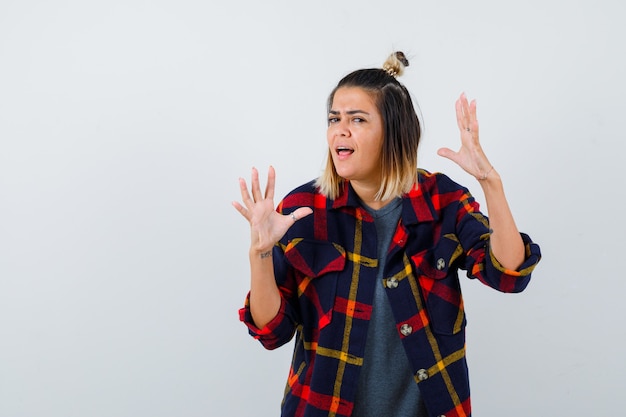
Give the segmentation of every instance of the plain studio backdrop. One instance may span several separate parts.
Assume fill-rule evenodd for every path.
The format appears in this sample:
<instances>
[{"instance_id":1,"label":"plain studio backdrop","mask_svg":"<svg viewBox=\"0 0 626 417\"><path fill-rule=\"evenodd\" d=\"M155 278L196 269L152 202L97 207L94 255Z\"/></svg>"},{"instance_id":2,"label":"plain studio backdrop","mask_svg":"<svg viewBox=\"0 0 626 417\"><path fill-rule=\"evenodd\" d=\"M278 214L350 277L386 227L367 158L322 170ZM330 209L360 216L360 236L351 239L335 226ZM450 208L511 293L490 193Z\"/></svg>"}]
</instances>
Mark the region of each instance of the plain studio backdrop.
<instances>
[{"instance_id":1,"label":"plain studio backdrop","mask_svg":"<svg viewBox=\"0 0 626 417\"><path fill-rule=\"evenodd\" d=\"M249 225L230 205L239 198L238 177L249 178L251 166L258 167L264 179L270 163L277 169L277 198L319 174L325 158L326 97L339 78L356 68L379 67L391 50L404 50L412 63L401 80L411 90L426 125L418 163L430 171L443 171L467 187L483 202L478 182L435 153L440 146L460 147L453 103L461 92L477 99L482 145L502 177L518 226L541 245L544 257L524 294L502 294L462 277L468 320L468 352L475 416L610 416L623 411L625 280L619 262L624 256L623 194L625 137L624 3L620 1L337 1L333 2L247 1L218 2L193 0L23 1L0 2L0 417L278 416L293 344L269 352L251 338L237 316L249 286L248 257Z\"/></svg>"}]
</instances>

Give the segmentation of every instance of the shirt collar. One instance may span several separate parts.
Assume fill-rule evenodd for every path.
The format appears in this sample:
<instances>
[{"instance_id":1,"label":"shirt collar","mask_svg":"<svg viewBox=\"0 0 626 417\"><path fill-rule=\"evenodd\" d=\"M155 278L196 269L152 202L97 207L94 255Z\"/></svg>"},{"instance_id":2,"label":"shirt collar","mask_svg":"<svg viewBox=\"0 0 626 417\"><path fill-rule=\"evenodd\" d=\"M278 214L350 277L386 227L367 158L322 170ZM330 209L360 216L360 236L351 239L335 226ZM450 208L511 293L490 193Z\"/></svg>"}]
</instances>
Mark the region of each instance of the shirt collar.
<instances>
[{"instance_id":1,"label":"shirt collar","mask_svg":"<svg viewBox=\"0 0 626 417\"><path fill-rule=\"evenodd\" d=\"M336 209L344 207L359 207L361 206L359 197L356 193L348 180L344 180L342 184L343 189L338 197L334 201L332 205L333 208Z\"/></svg>"},{"instance_id":2,"label":"shirt collar","mask_svg":"<svg viewBox=\"0 0 626 417\"><path fill-rule=\"evenodd\" d=\"M438 216L434 208L431 196L428 192L424 192L426 178L420 173L418 173L418 181L410 191L402 196L403 200L402 221L405 224L410 224L436 220ZM343 184L343 189L340 195L334 201L332 205L333 209L345 207L361 207L360 199L347 179Z\"/></svg>"},{"instance_id":3,"label":"shirt collar","mask_svg":"<svg viewBox=\"0 0 626 417\"><path fill-rule=\"evenodd\" d=\"M438 217L437 213L434 208L431 195L427 191L425 184L423 183L421 175L418 178L418 182L408 193L403 196L403 203L402 222L407 225L422 222L435 221Z\"/></svg>"}]
</instances>

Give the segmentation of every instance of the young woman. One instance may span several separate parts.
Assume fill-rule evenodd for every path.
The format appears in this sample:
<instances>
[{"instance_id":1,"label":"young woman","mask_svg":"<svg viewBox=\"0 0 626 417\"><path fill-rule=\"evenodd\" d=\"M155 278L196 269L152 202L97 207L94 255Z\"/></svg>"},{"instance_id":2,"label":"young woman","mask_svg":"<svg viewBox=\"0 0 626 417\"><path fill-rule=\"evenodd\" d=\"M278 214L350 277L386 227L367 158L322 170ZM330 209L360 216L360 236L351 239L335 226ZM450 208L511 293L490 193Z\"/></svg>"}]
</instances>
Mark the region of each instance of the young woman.
<instances>
[{"instance_id":1,"label":"young woman","mask_svg":"<svg viewBox=\"0 0 626 417\"><path fill-rule=\"evenodd\" d=\"M422 130L408 90L396 79L409 64L403 53L395 52L381 68L357 70L343 78L328 99L328 162L322 176L293 190L275 208L274 203L275 172L270 166L266 188L262 192L258 172L253 169L250 192L245 181L240 179L242 202L232 204L251 223L250 263L252 288L239 315L251 334L270 350L295 339L295 349L282 408L282 416L297 417L330 416L380 417L385 416L471 416L468 373L465 355L465 317L458 275L459 270L502 292L521 292L528 284L531 272L541 257L539 247L518 231L508 205L499 174L489 162L480 145L475 100L470 103L463 94L456 102L457 123L461 134L461 150L439 149L439 155L449 158L478 180L485 195L489 218L482 214L469 191L444 175L417 168L417 150Z\"/></svg>"}]
</instances>

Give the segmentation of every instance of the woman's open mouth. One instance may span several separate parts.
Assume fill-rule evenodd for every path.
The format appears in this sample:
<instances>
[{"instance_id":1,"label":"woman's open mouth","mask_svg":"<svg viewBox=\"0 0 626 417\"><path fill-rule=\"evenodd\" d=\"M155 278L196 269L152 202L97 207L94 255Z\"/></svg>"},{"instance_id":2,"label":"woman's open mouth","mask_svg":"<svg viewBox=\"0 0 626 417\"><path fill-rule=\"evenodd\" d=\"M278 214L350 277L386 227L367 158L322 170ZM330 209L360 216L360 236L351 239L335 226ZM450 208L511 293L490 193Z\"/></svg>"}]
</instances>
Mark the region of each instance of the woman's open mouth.
<instances>
[{"instance_id":1,"label":"woman's open mouth","mask_svg":"<svg viewBox=\"0 0 626 417\"><path fill-rule=\"evenodd\" d=\"M351 155L354 151L354 149L346 147L341 146L336 148L336 153L340 156L347 156Z\"/></svg>"}]
</instances>

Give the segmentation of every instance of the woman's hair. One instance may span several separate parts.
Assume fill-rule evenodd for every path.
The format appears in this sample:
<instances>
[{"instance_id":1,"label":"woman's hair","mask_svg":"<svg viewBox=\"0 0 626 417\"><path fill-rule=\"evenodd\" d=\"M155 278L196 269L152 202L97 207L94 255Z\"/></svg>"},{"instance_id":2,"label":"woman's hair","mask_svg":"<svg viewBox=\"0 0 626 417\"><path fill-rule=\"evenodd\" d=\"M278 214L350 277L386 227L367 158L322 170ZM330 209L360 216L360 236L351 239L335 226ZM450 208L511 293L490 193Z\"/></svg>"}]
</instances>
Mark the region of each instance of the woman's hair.
<instances>
[{"instance_id":1,"label":"woman's hair","mask_svg":"<svg viewBox=\"0 0 626 417\"><path fill-rule=\"evenodd\" d=\"M329 96L327 106L330 113L336 91L344 87L358 87L371 94L382 117L384 134L381 159L381 186L375 196L376 199L382 201L399 196L411 190L417 179L417 151L421 133L420 122L407 89L395 77L401 75L409 63L403 52L394 52L385 62L382 68L376 68L356 70L341 79ZM337 174L334 166L330 149L329 149L325 169L315 183L327 198L335 199L340 195L345 180Z\"/></svg>"}]
</instances>

